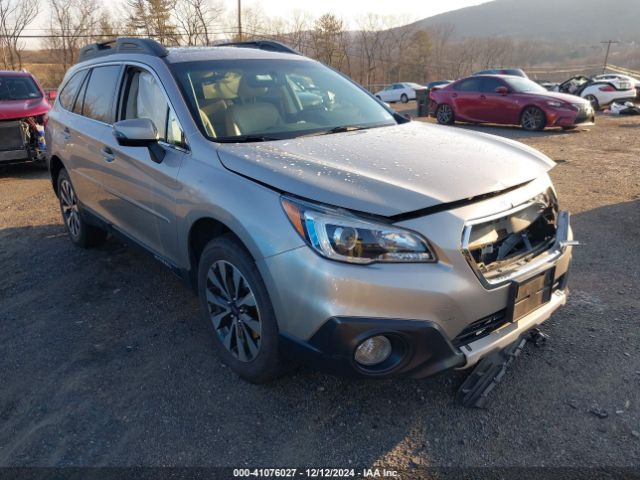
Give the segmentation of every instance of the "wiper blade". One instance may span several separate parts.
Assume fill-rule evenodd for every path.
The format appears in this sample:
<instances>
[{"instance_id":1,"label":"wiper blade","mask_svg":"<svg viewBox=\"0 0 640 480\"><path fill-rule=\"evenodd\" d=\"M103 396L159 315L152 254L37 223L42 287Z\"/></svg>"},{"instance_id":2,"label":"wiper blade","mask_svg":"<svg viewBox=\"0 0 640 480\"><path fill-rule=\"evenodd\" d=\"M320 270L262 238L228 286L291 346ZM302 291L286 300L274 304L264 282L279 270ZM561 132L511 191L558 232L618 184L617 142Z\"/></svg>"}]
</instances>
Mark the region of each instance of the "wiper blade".
<instances>
[{"instance_id":1,"label":"wiper blade","mask_svg":"<svg viewBox=\"0 0 640 480\"><path fill-rule=\"evenodd\" d=\"M228 137L222 137L214 139L216 142L225 143L242 143L261 142L270 141L283 140L283 138L266 136L264 135L238 135L240 136Z\"/></svg>"},{"instance_id":2,"label":"wiper blade","mask_svg":"<svg viewBox=\"0 0 640 480\"><path fill-rule=\"evenodd\" d=\"M348 132L360 130L364 130L373 127L369 127L354 125L344 125L340 126L337 126L327 130L323 130L318 132L314 132L306 135L301 136L316 136L327 135L331 134Z\"/></svg>"}]
</instances>

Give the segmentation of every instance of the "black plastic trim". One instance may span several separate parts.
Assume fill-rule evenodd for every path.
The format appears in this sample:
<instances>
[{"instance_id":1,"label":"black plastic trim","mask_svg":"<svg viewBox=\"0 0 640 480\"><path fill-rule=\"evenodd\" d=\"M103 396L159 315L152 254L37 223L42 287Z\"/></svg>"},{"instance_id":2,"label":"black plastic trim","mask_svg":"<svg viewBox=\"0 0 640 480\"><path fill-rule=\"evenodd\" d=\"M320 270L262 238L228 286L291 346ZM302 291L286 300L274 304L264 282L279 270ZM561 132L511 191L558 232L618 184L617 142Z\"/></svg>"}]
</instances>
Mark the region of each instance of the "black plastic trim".
<instances>
[{"instance_id":1,"label":"black plastic trim","mask_svg":"<svg viewBox=\"0 0 640 480\"><path fill-rule=\"evenodd\" d=\"M280 334L283 355L318 370L346 377L375 378L401 377L424 378L452 368L464 365L465 357L447 338L438 325L432 321L349 317L331 317L307 342L286 334ZM356 347L364 340L375 335L385 335L391 339L394 350L392 362L383 362L381 368L366 368L359 365L353 358Z\"/></svg>"},{"instance_id":2,"label":"black plastic trim","mask_svg":"<svg viewBox=\"0 0 640 480\"><path fill-rule=\"evenodd\" d=\"M298 55L302 55L300 52L282 43L268 40L260 40L257 41L228 42L214 45L220 47L228 47L251 48L258 49L266 51L284 53L288 53Z\"/></svg>"},{"instance_id":3,"label":"black plastic trim","mask_svg":"<svg viewBox=\"0 0 640 480\"><path fill-rule=\"evenodd\" d=\"M430 215L444 211L451 210L476 203L487 199L502 195L525 186L533 180L530 180L505 189L460 200L444 203L421 209L388 217L393 223L404 221L425 216Z\"/></svg>"},{"instance_id":4,"label":"black plastic trim","mask_svg":"<svg viewBox=\"0 0 640 480\"><path fill-rule=\"evenodd\" d=\"M123 37L105 42L91 44L86 46L81 49L78 58L78 63L95 58L118 53L123 53L146 54L162 58L168 56L168 50L155 40L144 38L134 38Z\"/></svg>"}]
</instances>

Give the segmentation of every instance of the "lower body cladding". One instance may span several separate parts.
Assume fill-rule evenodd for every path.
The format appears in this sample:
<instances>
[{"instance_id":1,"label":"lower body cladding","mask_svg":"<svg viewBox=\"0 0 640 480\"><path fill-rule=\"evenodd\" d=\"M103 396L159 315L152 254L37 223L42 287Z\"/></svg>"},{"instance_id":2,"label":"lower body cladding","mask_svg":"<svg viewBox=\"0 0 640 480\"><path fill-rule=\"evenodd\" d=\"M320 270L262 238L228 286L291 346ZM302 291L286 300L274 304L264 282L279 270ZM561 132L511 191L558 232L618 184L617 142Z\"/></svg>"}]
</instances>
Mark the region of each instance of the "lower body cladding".
<instances>
[{"instance_id":1,"label":"lower body cladding","mask_svg":"<svg viewBox=\"0 0 640 480\"><path fill-rule=\"evenodd\" d=\"M424 378L449 369L470 368L493 352L508 347L544 322L567 300L566 286L571 255L571 233L568 214L559 211L555 217L555 236L544 250L517 262L518 266L503 278L486 276L489 281L484 281L472 258L461 251L460 239L448 246L445 239L453 229L462 233L469 219L489 217L505 200L489 199L478 204L405 222L403 226L425 234L436 251L438 262L430 264L375 264L365 267L329 261L302 247L262 260L259 264L278 319L283 355L310 365L316 369L343 376L376 378L397 377ZM533 199L540 186L535 181L516 196L516 206ZM522 210L513 214L520 220L527 217ZM526 243L533 243L535 233L532 229ZM512 239L508 238L500 244L501 252ZM517 232L526 237L527 229ZM534 220L530 224L542 231Z\"/></svg>"},{"instance_id":2,"label":"lower body cladding","mask_svg":"<svg viewBox=\"0 0 640 480\"><path fill-rule=\"evenodd\" d=\"M8 121L0 121L0 164L7 164L31 162L44 162L46 147L44 137L44 128L42 118L34 117Z\"/></svg>"}]
</instances>

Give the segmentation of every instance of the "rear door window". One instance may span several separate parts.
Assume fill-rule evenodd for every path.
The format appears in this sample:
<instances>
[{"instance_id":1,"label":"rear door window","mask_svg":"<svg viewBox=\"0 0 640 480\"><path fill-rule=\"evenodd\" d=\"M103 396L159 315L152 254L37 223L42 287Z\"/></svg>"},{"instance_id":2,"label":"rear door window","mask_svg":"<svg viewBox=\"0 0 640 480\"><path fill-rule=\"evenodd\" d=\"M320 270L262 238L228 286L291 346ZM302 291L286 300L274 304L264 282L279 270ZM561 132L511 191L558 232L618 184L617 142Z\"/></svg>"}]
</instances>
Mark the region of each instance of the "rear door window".
<instances>
[{"instance_id":1,"label":"rear door window","mask_svg":"<svg viewBox=\"0 0 640 480\"><path fill-rule=\"evenodd\" d=\"M462 81L455 85L454 90L462 92L481 92L481 86L482 78L474 77L476 78L469 78Z\"/></svg>"},{"instance_id":2,"label":"rear door window","mask_svg":"<svg viewBox=\"0 0 640 480\"><path fill-rule=\"evenodd\" d=\"M116 88L119 82L121 66L117 65L110 65L112 66L96 67L92 70L86 89L82 111L83 115L96 120L106 123L113 123L113 110Z\"/></svg>"},{"instance_id":3,"label":"rear door window","mask_svg":"<svg viewBox=\"0 0 640 480\"><path fill-rule=\"evenodd\" d=\"M503 86L505 86L501 81L496 78L488 77L484 77L486 78L482 78L481 87L481 92L486 93L496 93L496 88Z\"/></svg>"},{"instance_id":4,"label":"rear door window","mask_svg":"<svg viewBox=\"0 0 640 480\"><path fill-rule=\"evenodd\" d=\"M63 88L58 97L58 100L62 107L69 110L73 107L73 103L75 99L79 89L83 82L88 71L84 70L73 75Z\"/></svg>"}]
</instances>

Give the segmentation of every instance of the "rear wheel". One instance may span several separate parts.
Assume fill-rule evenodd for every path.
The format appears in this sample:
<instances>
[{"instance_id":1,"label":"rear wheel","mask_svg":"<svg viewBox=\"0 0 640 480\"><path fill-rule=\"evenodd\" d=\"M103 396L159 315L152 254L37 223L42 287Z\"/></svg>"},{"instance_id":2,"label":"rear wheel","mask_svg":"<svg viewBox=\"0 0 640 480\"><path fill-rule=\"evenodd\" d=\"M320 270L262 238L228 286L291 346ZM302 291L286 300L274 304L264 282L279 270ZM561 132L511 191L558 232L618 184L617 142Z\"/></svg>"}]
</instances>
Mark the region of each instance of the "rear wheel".
<instances>
[{"instance_id":1,"label":"rear wheel","mask_svg":"<svg viewBox=\"0 0 640 480\"><path fill-rule=\"evenodd\" d=\"M594 110L594 111L598 111L600 108L599 102L597 98L593 95L588 95L584 98L587 100L591 103L591 105Z\"/></svg>"},{"instance_id":2,"label":"rear wheel","mask_svg":"<svg viewBox=\"0 0 640 480\"><path fill-rule=\"evenodd\" d=\"M447 104L442 104L437 107L436 112L436 118L438 122L443 125L451 125L455 122L455 117L453 109Z\"/></svg>"},{"instance_id":3,"label":"rear wheel","mask_svg":"<svg viewBox=\"0 0 640 480\"><path fill-rule=\"evenodd\" d=\"M57 182L59 199L61 211L66 229L72 242L76 245L85 248L95 246L103 242L107 236L107 232L95 226L89 224L83 219L80 211L78 198L66 169L62 169L59 173Z\"/></svg>"},{"instance_id":4,"label":"rear wheel","mask_svg":"<svg viewBox=\"0 0 640 480\"><path fill-rule=\"evenodd\" d=\"M254 261L244 248L233 236L225 235L209 242L201 255L198 272L198 291L204 320L212 332L214 347L220 359L242 378L254 383L265 383L277 377L282 372L278 349L278 330L274 312L264 283Z\"/></svg>"},{"instance_id":5,"label":"rear wheel","mask_svg":"<svg viewBox=\"0 0 640 480\"><path fill-rule=\"evenodd\" d=\"M527 107L523 112L521 116L521 124L523 129L530 131L540 131L544 129L546 125L546 115L540 108L536 107Z\"/></svg>"},{"instance_id":6,"label":"rear wheel","mask_svg":"<svg viewBox=\"0 0 640 480\"><path fill-rule=\"evenodd\" d=\"M402 94L400 99L402 103L408 103L409 100L407 95L406 94Z\"/></svg>"}]
</instances>

